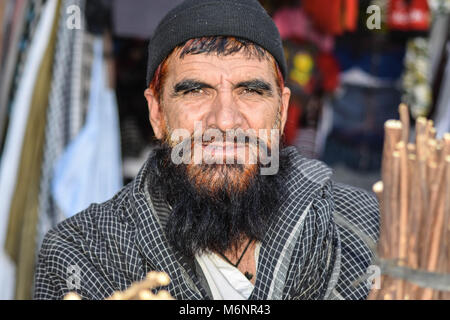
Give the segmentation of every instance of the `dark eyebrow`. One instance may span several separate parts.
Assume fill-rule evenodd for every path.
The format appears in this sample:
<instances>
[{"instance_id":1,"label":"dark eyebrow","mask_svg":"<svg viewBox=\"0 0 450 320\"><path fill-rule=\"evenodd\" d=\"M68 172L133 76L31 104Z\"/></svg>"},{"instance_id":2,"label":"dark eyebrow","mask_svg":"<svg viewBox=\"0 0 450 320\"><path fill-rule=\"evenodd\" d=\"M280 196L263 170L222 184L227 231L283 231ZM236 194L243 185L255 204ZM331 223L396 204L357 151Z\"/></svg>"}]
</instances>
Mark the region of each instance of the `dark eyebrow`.
<instances>
[{"instance_id":1,"label":"dark eyebrow","mask_svg":"<svg viewBox=\"0 0 450 320\"><path fill-rule=\"evenodd\" d=\"M173 88L173 94L176 95L179 93L185 92L196 89L211 88L213 87L203 82L192 79L185 79L175 84Z\"/></svg>"},{"instance_id":2,"label":"dark eyebrow","mask_svg":"<svg viewBox=\"0 0 450 320\"><path fill-rule=\"evenodd\" d=\"M264 80L258 79L251 79L253 80L245 81L241 82L235 85L235 88L247 88L263 92L264 93L271 95L273 94L273 89L271 85L271 84Z\"/></svg>"}]
</instances>

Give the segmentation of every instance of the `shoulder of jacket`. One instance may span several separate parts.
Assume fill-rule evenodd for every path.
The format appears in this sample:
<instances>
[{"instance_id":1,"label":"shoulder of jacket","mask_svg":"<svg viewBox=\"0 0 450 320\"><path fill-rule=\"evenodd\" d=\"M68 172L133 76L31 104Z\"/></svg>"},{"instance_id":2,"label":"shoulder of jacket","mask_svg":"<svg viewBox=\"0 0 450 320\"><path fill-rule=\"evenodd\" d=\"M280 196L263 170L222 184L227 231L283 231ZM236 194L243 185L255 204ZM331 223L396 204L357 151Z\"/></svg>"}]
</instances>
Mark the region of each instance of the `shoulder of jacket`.
<instances>
[{"instance_id":1,"label":"shoulder of jacket","mask_svg":"<svg viewBox=\"0 0 450 320\"><path fill-rule=\"evenodd\" d=\"M380 212L378 199L376 198L375 194L366 190L345 184L333 182L333 196L335 216L339 216L337 220L339 221L344 220L352 225L370 237L374 241L378 241L380 222ZM340 225L342 227L349 227Z\"/></svg>"},{"instance_id":2,"label":"shoulder of jacket","mask_svg":"<svg viewBox=\"0 0 450 320\"><path fill-rule=\"evenodd\" d=\"M107 231L108 227L120 227L125 216L124 211L126 211L128 202L130 195L127 186L126 186L110 199L102 203L96 203L92 204L87 208L71 217L64 220L46 233L41 246L39 255L40 259L44 259L48 262L58 263L60 259L68 258L71 252L86 252L90 247L94 247L97 243L104 240L104 235Z\"/></svg>"}]
</instances>

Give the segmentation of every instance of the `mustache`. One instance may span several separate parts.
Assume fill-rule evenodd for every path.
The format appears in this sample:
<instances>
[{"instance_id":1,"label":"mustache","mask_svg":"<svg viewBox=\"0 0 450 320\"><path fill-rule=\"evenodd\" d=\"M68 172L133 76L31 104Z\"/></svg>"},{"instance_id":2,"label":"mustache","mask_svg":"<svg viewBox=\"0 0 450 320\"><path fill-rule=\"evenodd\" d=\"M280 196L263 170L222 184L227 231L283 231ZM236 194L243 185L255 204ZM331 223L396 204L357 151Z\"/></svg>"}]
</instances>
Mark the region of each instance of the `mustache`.
<instances>
[{"instance_id":1,"label":"mustache","mask_svg":"<svg viewBox=\"0 0 450 320\"><path fill-rule=\"evenodd\" d=\"M268 175L273 175L277 173L279 168L279 153L282 142L279 129L259 129L257 134L255 129L239 129L221 130L216 128L212 128L202 131L201 123L197 122L192 133L185 129L174 129L171 134L164 135L163 144L170 146L172 150L171 159L176 164L203 164L212 165L216 164L223 165L225 160L227 166L235 163L253 165L258 163L261 164L261 174ZM226 151L219 149L226 148ZM168 133L171 131L164 131Z\"/></svg>"},{"instance_id":2,"label":"mustache","mask_svg":"<svg viewBox=\"0 0 450 320\"><path fill-rule=\"evenodd\" d=\"M180 141L180 139L171 139L175 136L172 134L166 134L164 140L168 145L173 146L181 143L185 144L190 143L191 145L202 140L202 144L205 146L215 142L220 142L226 144L242 144L260 146L265 147L269 147L272 141L267 141L256 134L255 130L251 130L245 131L242 129L230 130L212 129L210 128L201 133L193 132L189 137L185 138Z\"/></svg>"},{"instance_id":3,"label":"mustache","mask_svg":"<svg viewBox=\"0 0 450 320\"><path fill-rule=\"evenodd\" d=\"M242 129L222 131L224 130L213 129L215 134L211 134L211 128L202 133L193 133L188 137L184 139L176 141L172 139L168 135L163 139L163 143L173 148L185 150L195 150L195 145L199 146L206 147L218 144L222 144L224 146L230 146L230 145L239 147L242 146L250 147L254 150L265 151L266 154L263 153L259 156L269 156L271 153L272 147L279 147L280 143L279 139L271 141L270 139L263 138L251 132L246 132Z\"/></svg>"}]
</instances>

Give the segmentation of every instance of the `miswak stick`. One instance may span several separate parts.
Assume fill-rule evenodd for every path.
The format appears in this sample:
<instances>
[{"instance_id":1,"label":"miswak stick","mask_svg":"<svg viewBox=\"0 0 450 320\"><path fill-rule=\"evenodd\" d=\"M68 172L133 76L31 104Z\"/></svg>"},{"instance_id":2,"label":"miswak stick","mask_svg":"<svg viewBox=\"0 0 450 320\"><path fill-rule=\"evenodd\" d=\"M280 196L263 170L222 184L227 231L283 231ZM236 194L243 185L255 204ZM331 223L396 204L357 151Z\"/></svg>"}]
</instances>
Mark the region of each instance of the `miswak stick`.
<instances>
[{"instance_id":1,"label":"miswak stick","mask_svg":"<svg viewBox=\"0 0 450 320\"><path fill-rule=\"evenodd\" d=\"M432 138L427 140L427 146L427 167L431 169L431 173L429 169L427 173L428 182L428 186L430 186L435 183L437 172L435 167L437 167L439 161L438 156L437 145L438 147L437 140Z\"/></svg>"},{"instance_id":2,"label":"miswak stick","mask_svg":"<svg viewBox=\"0 0 450 320\"><path fill-rule=\"evenodd\" d=\"M427 162L426 164L428 147L426 141L427 143L427 120L423 117L419 117L416 121L416 143L417 165L418 172L419 176L420 196L420 203L417 204L420 211L419 217L421 221L419 223L422 227L426 222L422 220L424 220L426 216L428 201L427 168ZM419 230L419 267L424 268L426 267L422 258L424 250L426 250L424 241L425 239L426 228L421 227Z\"/></svg>"},{"instance_id":3,"label":"miswak stick","mask_svg":"<svg viewBox=\"0 0 450 320\"><path fill-rule=\"evenodd\" d=\"M434 128L434 121L430 119L427 120L426 129L426 135L427 139L434 139L436 134L436 130Z\"/></svg>"},{"instance_id":4,"label":"miswak stick","mask_svg":"<svg viewBox=\"0 0 450 320\"><path fill-rule=\"evenodd\" d=\"M436 139L437 132L435 128L434 127L430 127L432 128L429 128L428 134L428 138L431 139Z\"/></svg>"},{"instance_id":5,"label":"miswak stick","mask_svg":"<svg viewBox=\"0 0 450 320\"><path fill-rule=\"evenodd\" d=\"M127 290L120 292L116 292L110 297L105 300L134 300L139 299L139 294L143 291L157 287L161 286L165 286L169 284L170 280L167 274L158 272L149 272L147 276L143 281L132 284Z\"/></svg>"},{"instance_id":6,"label":"miswak stick","mask_svg":"<svg viewBox=\"0 0 450 320\"><path fill-rule=\"evenodd\" d=\"M378 246L378 254L380 254L384 257L386 254L385 249L386 251L387 245L384 233L387 227L386 222L386 218L384 214L383 215L384 209L384 204L383 206L384 198L384 186L382 181L379 181L373 185L372 189L377 198L379 203L380 213L380 234Z\"/></svg>"},{"instance_id":7,"label":"miswak stick","mask_svg":"<svg viewBox=\"0 0 450 320\"><path fill-rule=\"evenodd\" d=\"M444 180L445 176L445 166L444 159L438 157L436 149L437 147L437 143L435 139L430 139L428 143L429 147L428 168L428 176L433 178L429 180L430 200L430 205L429 210L424 218L425 237L424 242L431 245L434 234L434 229L437 227L438 211L443 209L438 207L442 205L442 199L439 198L444 196L443 190L445 182ZM430 255L431 253L427 251L423 252L422 258L429 263Z\"/></svg>"},{"instance_id":8,"label":"miswak stick","mask_svg":"<svg viewBox=\"0 0 450 320\"><path fill-rule=\"evenodd\" d=\"M406 145L404 141L402 141L397 144L396 148L400 155L400 203L399 230L398 234L399 240L398 239L399 246L399 253L398 257L400 266L406 266L408 245L407 241L408 227L408 190L409 182L408 159ZM399 285L397 293L397 299L404 299L404 292L405 280L399 281Z\"/></svg>"},{"instance_id":9,"label":"miswak stick","mask_svg":"<svg viewBox=\"0 0 450 320\"><path fill-rule=\"evenodd\" d=\"M446 134L443 139L444 143L443 157L444 156L446 157L442 160L446 169L445 172L444 192L445 196L444 201L444 210L443 229L441 239L441 244L440 249L438 266L437 271L440 273L445 273L450 274L450 134ZM438 299L446 300L450 300L450 292L439 292ZM445 142L448 142L448 148L445 147ZM435 300L436 292L435 290L435 294L433 297Z\"/></svg>"},{"instance_id":10,"label":"miswak stick","mask_svg":"<svg viewBox=\"0 0 450 320\"><path fill-rule=\"evenodd\" d=\"M400 206L401 206L400 215L400 233L399 231L400 242L399 257L401 265L407 261L408 241L407 235L408 229L408 211L410 207L409 202L409 181L410 173L408 169L409 166L408 155L414 151L408 148L410 132L410 118L408 106L401 102L399 109L400 119L402 123L402 134L400 146L397 147L400 152L401 158L401 187L400 191L401 195ZM402 280L400 286L400 292L398 292L398 296L401 300L405 296L406 282Z\"/></svg>"},{"instance_id":11,"label":"miswak stick","mask_svg":"<svg viewBox=\"0 0 450 320\"><path fill-rule=\"evenodd\" d=\"M433 217L432 231L430 237L429 246L430 248L428 258L427 270L433 272L437 271L437 266L439 257L440 247L442 244L442 232L444 232L445 205L445 198L446 196L443 189L439 185L439 190L437 200L436 198L437 205L432 207L435 212L431 211L431 217ZM433 290L428 288L423 291L422 299L429 300L433 298Z\"/></svg>"},{"instance_id":12,"label":"miswak stick","mask_svg":"<svg viewBox=\"0 0 450 320\"><path fill-rule=\"evenodd\" d=\"M381 230L384 230L383 235L380 241L380 247L381 255L385 258L394 258L389 247L391 242L391 234L388 230L392 227L393 219L391 212L392 186L392 157L396 144L401 140L402 126L401 121L395 120L388 120L385 124L385 137L383 150L382 167L383 194L381 224Z\"/></svg>"},{"instance_id":13,"label":"miswak stick","mask_svg":"<svg viewBox=\"0 0 450 320\"><path fill-rule=\"evenodd\" d=\"M383 183L382 181L378 181L373 185L372 190L378 199L380 211L381 213L383 209ZM372 289L367 299L370 300L376 300L381 299L381 290L378 290ZM379 244L378 253L382 252L380 250L380 246ZM380 238L379 242L383 240L380 234ZM382 276L382 280L384 281L385 276ZM383 231L380 232L384 232L384 229ZM381 215L382 217L382 212ZM380 227L383 228L385 227Z\"/></svg>"},{"instance_id":14,"label":"miswak stick","mask_svg":"<svg viewBox=\"0 0 450 320\"><path fill-rule=\"evenodd\" d=\"M69 292L68 294L64 296L63 300L82 300L80 296L76 293L72 292Z\"/></svg>"},{"instance_id":15,"label":"miswak stick","mask_svg":"<svg viewBox=\"0 0 450 320\"><path fill-rule=\"evenodd\" d=\"M402 125L402 133L401 140L406 144L408 144L409 140L410 130L410 119L409 110L407 105L403 103L402 102L399 106L399 110L400 118Z\"/></svg>"},{"instance_id":16,"label":"miswak stick","mask_svg":"<svg viewBox=\"0 0 450 320\"><path fill-rule=\"evenodd\" d=\"M400 196L400 186L401 164L401 156L400 152L396 150L392 155L393 156L392 163L392 191L390 195L391 199L391 214L394 219L395 223L397 223L391 230L391 235L397 235L399 231L399 227L398 225L400 214L400 200L399 202ZM398 258L398 252L399 246L398 237L396 237L393 243L395 244L393 247L393 257Z\"/></svg>"},{"instance_id":17,"label":"miswak stick","mask_svg":"<svg viewBox=\"0 0 450 320\"><path fill-rule=\"evenodd\" d=\"M447 156L450 156L450 133L446 133L443 138L444 145L443 148L443 156L444 160Z\"/></svg>"},{"instance_id":18,"label":"miswak stick","mask_svg":"<svg viewBox=\"0 0 450 320\"><path fill-rule=\"evenodd\" d=\"M413 155L415 158L416 154L416 148L415 144L411 143L408 143L407 146L408 155Z\"/></svg>"},{"instance_id":19,"label":"miswak stick","mask_svg":"<svg viewBox=\"0 0 450 320\"><path fill-rule=\"evenodd\" d=\"M400 168L401 156L399 151L394 151L392 155L393 156L392 163L392 188L390 196L390 203L391 207L390 210L392 225L388 229L388 233L391 239L390 248L390 257L395 259L395 258L399 257L399 240L398 236L400 227L399 223L400 213L400 204L399 200L400 192ZM393 299L400 299L400 295L404 291L402 290L403 284L401 280L393 279Z\"/></svg>"},{"instance_id":20,"label":"miswak stick","mask_svg":"<svg viewBox=\"0 0 450 320\"><path fill-rule=\"evenodd\" d=\"M408 218L408 235L407 264L410 268L417 269L418 267L418 234L419 222L418 220L420 211L416 202L420 202L420 193L418 181L418 173L416 167L416 158L415 154L409 153L408 158L408 168L410 180L408 197L409 202L408 209L409 207ZM416 299L418 291L420 287L408 281L405 285L405 299L411 300Z\"/></svg>"},{"instance_id":21,"label":"miswak stick","mask_svg":"<svg viewBox=\"0 0 450 320\"><path fill-rule=\"evenodd\" d=\"M373 185L372 190L375 194L376 195L379 202L381 207L381 203L383 196L383 189L384 191L383 183L382 181L378 181Z\"/></svg>"},{"instance_id":22,"label":"miswak stick","mask_svg":"<svg viewBox=\"0 0 450 320\"><path fill-rule=\"evenodd\" d=\"M447 247L448 239L446 238L448 226L446 208L449 195L447 192L447 176L446 153L450 151L450 140L447 134L442 141L442 148L441 153L439 156L431 150L431 158L434 160L438 161L435 178L431 185L431 208L428 220L428 236L425 242L429 244L429 252L427 258L427 267L428 271L439 271L442 264L442 260L447 256ZM423 292L422 298L428 300L439 296L438 292L426 288ZM434 140L435 139L430 139L430 145Z\"/></svg>"},{"instance_id":23,"label":"miswak stick","mask_svg":"<svg viewBox=\"0 0 450 320\"><path fill-rule=\"evenodd\" d=\"M448 134L447 137L444 137L444 141L448 142L448 147L445 160L446 169L445 195L445 217L444 221L443 244L442 265L441 269L443 273L450 274L450 134ZM442 292L441 298L446 300L450 300L450 292Z\"/></svg>"}]
</instances>

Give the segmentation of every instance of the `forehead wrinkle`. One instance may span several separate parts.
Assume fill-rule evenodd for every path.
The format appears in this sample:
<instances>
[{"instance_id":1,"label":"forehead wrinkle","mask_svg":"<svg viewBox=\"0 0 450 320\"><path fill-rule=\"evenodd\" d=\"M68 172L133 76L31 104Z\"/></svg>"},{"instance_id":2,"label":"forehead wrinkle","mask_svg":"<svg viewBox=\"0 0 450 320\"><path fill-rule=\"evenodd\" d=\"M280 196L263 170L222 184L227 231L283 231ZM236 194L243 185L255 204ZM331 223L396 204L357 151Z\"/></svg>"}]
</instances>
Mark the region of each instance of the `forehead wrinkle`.
<instances>
[{"instance_id":1,"label":"forehead wrinkle","mask_svg":"<svg viewBox=\"0 0 450 320\"><path fill-rule=\"evenodd\" d=\"M208 55L201 54L199 55L189 55L182 59L176 58L178 57L173 57L173 66L182 66L199 64L203 64L212 65L218 68L222 67L226 70L229 70L230 66L220 66L229 62L233 63L232 68L233 69L245 67L248 68L261 69L261 64L265 64L265 65L270 68L270 61L261 61L255 58L249 58L241 55L225 56L224 57L220 56ZM238 65L233 64L236 60Z\"/></svg>"}]
</instances>

